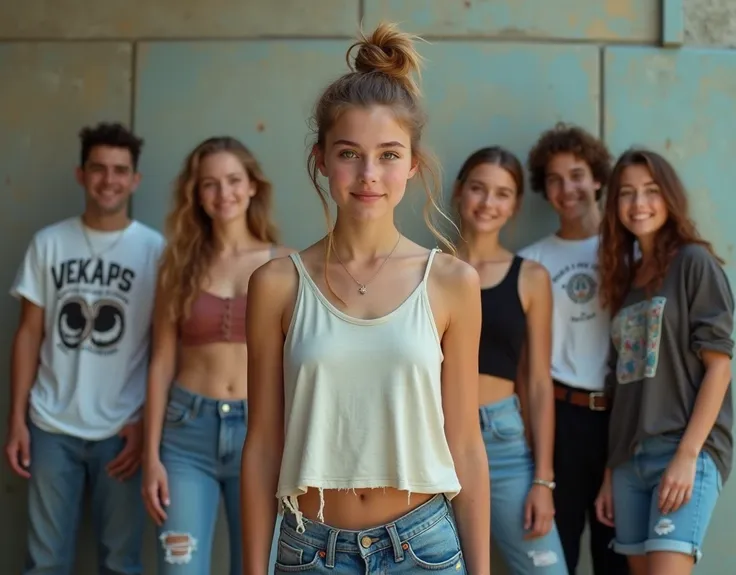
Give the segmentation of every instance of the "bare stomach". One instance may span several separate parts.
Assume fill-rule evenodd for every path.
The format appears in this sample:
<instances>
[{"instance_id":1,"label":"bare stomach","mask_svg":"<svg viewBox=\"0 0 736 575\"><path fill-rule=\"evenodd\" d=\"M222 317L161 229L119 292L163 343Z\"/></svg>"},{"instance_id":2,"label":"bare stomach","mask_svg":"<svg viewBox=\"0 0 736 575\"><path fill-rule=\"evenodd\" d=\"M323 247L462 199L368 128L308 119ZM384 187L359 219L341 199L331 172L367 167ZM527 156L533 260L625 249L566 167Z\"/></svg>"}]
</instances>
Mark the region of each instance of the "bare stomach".
<instances>
[{"instance_id":1,"label":"bare stomach","mask_svg":"<svg viewBox=\"0 0 736 575\"><path fill-rule=\"evenodd\" d=\"M307 493L298 498L299 509L308 520L319 521L339 529L360 530L380 526L398 519L431 499L433 494L410 493L392 488L358 489L346 491L330 490L323 490L324 503L323 510L324 520L318 517L320 506L320 495L318 489L310 488Z\"/></svg>"},{"instance_id":2,"label":"bare stomach","mask_svg":"<svg viewBox=\"0 0 736 575\"><path fill-rule=\"evenodd\" d=\"M181 386L194 393L216 399L247 399L247 348L245 344L235 343L214 343L201 346L183 347L180 354L180 363L176 381Z\"/></svg>"},{"instance_id":3,"label":"bare stomach","mask_svg":"<svg viewBox=\"0 0 736 575\"><path fill-rule=\"evenodd\" d=\"M481 374L479 377L479 406L482 406L500 401L509 397L515 393L515 383L509 380L493 376Z\"/></svg>"}]
</instances>

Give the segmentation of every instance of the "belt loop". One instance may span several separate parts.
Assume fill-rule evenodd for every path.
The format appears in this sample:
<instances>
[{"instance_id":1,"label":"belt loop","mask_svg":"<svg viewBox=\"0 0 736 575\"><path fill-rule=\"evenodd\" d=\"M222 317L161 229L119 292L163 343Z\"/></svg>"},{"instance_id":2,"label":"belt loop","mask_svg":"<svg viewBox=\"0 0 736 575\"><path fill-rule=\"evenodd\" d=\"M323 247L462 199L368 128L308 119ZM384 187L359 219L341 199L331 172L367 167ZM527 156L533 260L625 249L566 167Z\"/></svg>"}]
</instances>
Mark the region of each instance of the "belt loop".
<instances>
[{"instance_id":1,"label":"belt loop","mask_svg":"<svg viewBox=\"0 0 736 575\"><path fill-rule=\"evenodd\" d=\"M521 411L521 404L519 396L515 393L513 396L513 402L514 406L517 411Z\"/></svg>"},{"instance_id":2,"label":"belt loop","mask_svg":"<svg viewBox=\"0 0 736 575\"><path fill-rule=\"evenodd\" d=\"M192 417L196 417L199 413L203 399L201 395L198 394L194 396L191 408L191 413Z\"/></svg>"},{"instance_id":3,"label":"belt loop","mask_svg":"<svg viewBox=\"0 0 736 575\"><path fill-rule=\"evenodd\" d=\"M479 420L481 428L484 431L490 429L490 419L484 407L479 407Z\"/></svg>"},{"instance_id":4,"label":"belt loop","mask_svg":"<svg viewBox=\"0 0 736 575\"><path fill-rule=\"evenodd\" d=\"M339 532L339 530L331 529L330 530L328 537L326 553L326 560L325 564L326 568L331 569L335 568L336 543Z\"/></svg>"},{"instance_id":5,"label":"belt loop","mask_svg":"<svg viewBox=\"0 0 736 575\"><path fill-rule=\"evenodd\" d=\"M404 560L404 552L395 524L392 523L386 526L392 545L395 557L395 561L398 563Z\"/></svg>"}]
</instances>

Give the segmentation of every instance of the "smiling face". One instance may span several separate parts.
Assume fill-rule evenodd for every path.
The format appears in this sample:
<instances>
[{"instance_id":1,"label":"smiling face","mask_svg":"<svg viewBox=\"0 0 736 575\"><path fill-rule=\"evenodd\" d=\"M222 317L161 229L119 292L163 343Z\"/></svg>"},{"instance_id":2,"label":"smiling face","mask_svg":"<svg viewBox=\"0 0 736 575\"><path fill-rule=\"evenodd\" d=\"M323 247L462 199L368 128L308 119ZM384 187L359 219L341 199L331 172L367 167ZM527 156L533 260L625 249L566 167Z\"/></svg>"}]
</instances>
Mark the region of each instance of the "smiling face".
<instances>
[{"instance_id":1,"label":"smiling face","mask_svg":"<svg viewBox=\"0 0 736 575\"><path fill-rule=\"evenodd\" d=\"M392 213L405 194L407 182L416 172L418 167L412 159L410 134L400 124L391 110L381 105L368 108L353 107L346 110L325 135L324 149L315 148L319 170L329 181L330 195L336 203L341 216L363 221L380 219Z\"/></svg>"},{"instance_id":2,"label":"smiling face","mask_svg":"<svg viewBox=\"0 0 736 575\"><path fill-rule=\"evenodd\" d=\"M77 181L85 190L87 205L99 215L104 216L116 215L127 210L129 199L139 184L140 176L135 169L130 151L124 148L100 145L92 148L83 166L79 167L76 172Z\"/></svg>"},{"instance_id":3,"label":"smiling face","mask_svg":"<svg viewBox=\"0 0 736 575\"><path fill-rule=\"evenodd\" d=\"M596 195L602 184L596 181L588 164L571 153L561 153L553 156L549 161L546 169L545 188L547 198L562 222L575 222L587 216L597 208Z\"/></svg>"},{"instance_id":4,"label":"smiling face","mask_svg":"<svg viewBox=\"0 0 736 575\"><path fill-rule=\"evenodd\" d=\"M633 234L641 244L645 245L653 243L654 236L666 224L668 217L668 209L659 186L654 180L647 166L639 164L634 164L625 168L621 174L620 185L618 192L618 216L623 226Z\"/></svg>"},{"instance_id":5,"label":"smiling face","mask_svg":"<svg viewBox=\"0 0 736 575\"><path fill-rule=\"evenodd\" d=\"M458 189L456 193L459 200L459 211L463 227L477 233L498 233L514 214L518 206L518 190L515 180L507 170L497 164L483 163L472 169Z\"/></svg>"},{"instance_id":6,"label":"smiling face","mask_svg":"<svg viewBox=\"0 0 736 575\"><path fill-rule=\"evenodd\" d=\"M205 156L200 163L197 186L200 204L209 217L215 222L226 223L235 219L243 219L251 201L257 190L255 184L251 181L245 168L237 156L228 152L217 152Z\"/></svg>"}]
</instances>

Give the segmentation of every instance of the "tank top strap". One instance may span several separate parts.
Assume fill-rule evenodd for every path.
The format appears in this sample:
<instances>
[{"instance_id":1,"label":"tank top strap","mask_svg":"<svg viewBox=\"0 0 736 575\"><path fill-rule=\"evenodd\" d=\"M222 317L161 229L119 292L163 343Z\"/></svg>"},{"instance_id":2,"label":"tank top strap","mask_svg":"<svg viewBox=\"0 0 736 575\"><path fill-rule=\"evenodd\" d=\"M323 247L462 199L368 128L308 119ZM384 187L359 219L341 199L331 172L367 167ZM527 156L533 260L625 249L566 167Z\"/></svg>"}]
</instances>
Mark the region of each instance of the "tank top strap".
<instances>
[{"instance_id":1,"label":"tank top strap","mask_svg":"<svg viewBox=\"0 0 736 575\"><path fill-rule=\"evenodd\" d=\"M269 261L275 258L277 251L277 247L275 243L273 244L271 244L271 246L269 250Z\"/></svg>"},{"instance_id":2,"label":"tank top strap","mask_svg":"<svg viewBox=\"0 0 736 575\"><path fill-rule=\"evenodd\" d=\"M514 286L518 286L518 280L520 273L521 266L523 262L523 257L516 255L514 255L507 277L508 281L512 283Z\"/></svg>"},{"instance_id":3,"label":"tank top strap","mask_svg":"<svg viewBox=\"0 0 736 575\"><path fill-rule=\"evenodd\" d=\"M289 256L293 263L300 277L307 275L306 269L298 252L294 251Z\"/></svg>"},{"instance_id":4,"label":"tank top strap","mask_svg":"<svg viewBox=\"0 0 736 575\"><path fill-rule=\"evenodd\" d=\"M436 253L442 251L438 248L433 248L430 252L425 269L424 275L423 276L422 283L426 283L429 276L430 271L433 260Z\"/></svg>"}]
</instances>

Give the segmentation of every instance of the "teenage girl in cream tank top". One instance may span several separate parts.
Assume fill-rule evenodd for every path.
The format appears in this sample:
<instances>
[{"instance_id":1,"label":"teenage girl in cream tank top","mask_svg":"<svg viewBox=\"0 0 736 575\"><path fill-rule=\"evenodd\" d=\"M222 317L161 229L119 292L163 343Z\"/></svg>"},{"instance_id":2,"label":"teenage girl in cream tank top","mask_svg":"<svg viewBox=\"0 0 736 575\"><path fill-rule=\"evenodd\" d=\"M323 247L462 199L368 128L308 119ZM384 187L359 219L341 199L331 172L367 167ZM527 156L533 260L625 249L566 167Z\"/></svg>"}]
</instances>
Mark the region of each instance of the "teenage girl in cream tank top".
<instances>
[{"instance_id":1,"label":"teenage girl in cream tank top","mask_svg":"<svg viewBox=\"0 0 736 575\"><path fill-rule=\"evenodd\" d=\"M484 575L490 572L489 484L485 451L477 419L478 351L480 327L480 293L477 273L460 259L414 244L394 226L394 212L412 176L425 182L429 166L420 150L422 117L416 86L410 75L419 61L409 37L383 24L368 38L358 42L353 72L330 84L316 105L317 138L310 158L315 184L320 173L327 178L330 196L337 206L337 220L326 237L293 257L275 259L257 270L250 281L247 323L249 347L248 395L251 409L242 467L245 573L265 575L277 505L283 514L276 554L275 574L304 571L345 575L422 572ZM436 207L435 190L425 189Z\"/></svg>"}]
</instances>

